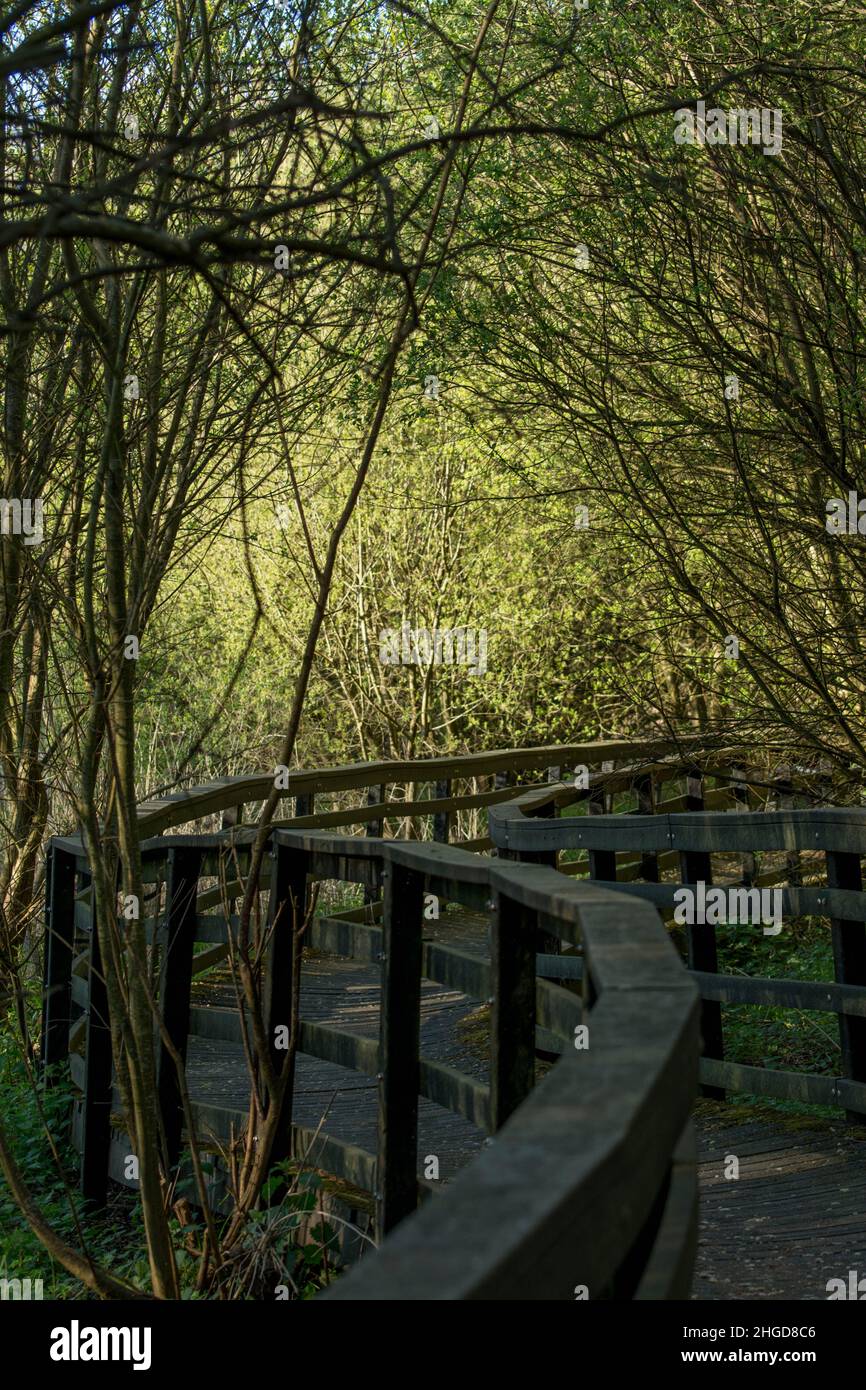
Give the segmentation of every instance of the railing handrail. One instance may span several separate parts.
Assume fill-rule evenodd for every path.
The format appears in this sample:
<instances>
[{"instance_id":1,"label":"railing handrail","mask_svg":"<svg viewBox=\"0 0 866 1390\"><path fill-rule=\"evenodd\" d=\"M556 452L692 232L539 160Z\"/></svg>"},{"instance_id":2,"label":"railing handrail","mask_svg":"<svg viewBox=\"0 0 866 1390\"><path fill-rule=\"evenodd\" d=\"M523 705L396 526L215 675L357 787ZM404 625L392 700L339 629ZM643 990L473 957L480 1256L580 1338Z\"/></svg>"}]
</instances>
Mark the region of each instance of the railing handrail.
<instances>
[{"instance_id":1,"label":"railing handrail","mask_svg":"<svg viewBox=\"0 0 866 1390\"><path fill-rule=\"evenodd\" d=\"M679 739L598 740L538 746L407 760L396 759L342 765L325 769L290 769L286 797L362 789L390 782L429 781L513 772L570 762L587 764L631 758L651 758L664 755L688 758L690 753L706 749L706 741L696 736ZM274 786L274 773L259 773L219 779L159 797L148 797L138 805L138 821L141 834L158 834L176 825L241 804L265 799Z\"/></svg>"}]
</instances>

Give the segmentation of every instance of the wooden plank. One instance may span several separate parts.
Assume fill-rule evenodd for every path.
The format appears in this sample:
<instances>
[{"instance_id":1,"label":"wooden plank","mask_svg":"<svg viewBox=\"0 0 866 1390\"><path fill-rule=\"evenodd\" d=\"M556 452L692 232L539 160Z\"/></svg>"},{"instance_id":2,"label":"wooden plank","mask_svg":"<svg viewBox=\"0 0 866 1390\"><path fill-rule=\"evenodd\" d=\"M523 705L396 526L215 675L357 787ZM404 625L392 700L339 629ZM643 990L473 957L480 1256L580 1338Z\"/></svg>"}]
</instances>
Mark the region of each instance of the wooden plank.
<instances>
[{"instance_id":1,"label":"wooden plank","mask_svg":"<svg viewBox=\"0 0 866 1390\"><path fill-rule=\"evenodd\" d=\"M632 758L650 759L672 753L681 758L683 748L700 748L700 738L687 738L676 743L668 739L634 740L604 740L565 745L547 745L522 749L493 750L480 753L415 760L393 760L314 770L299 769L292 772L292 791L329 792L358 789L388 781L423 781L543 769L552 764L595 764ZM272 772L223 779L140 803L139 820L142 834L156 834L175 826L219 811L229 805L265 799L274 785Z\"/></svg>"},{"instance_id":2,"label":"wooden plank","mask_svg":"<svg viewBox=\"0 0 866 1390\"><path fill-rule=\"evenodd\" d=\"M496 846L519 850L585 849L642 852L675 849L680 852L727 853L758 850L835 850L861 853L866 842L866 808L820 808L788 811L729 813L710 812L663 816L621 815L540 819L524 815L519 798L489 811L490 834Z\"/></svg>"},{"instance_id":3,"label":"wooden plank","mask_svg":"<svg viewBox=\"0 0 866 1390\"><path fill-rule=\"evenodd\" d=\"M691 1120L687 1125L673 1157L669 1184L659 1227L634 1295L634 1301L688 1300L690 1296L698 1239L698 1178L694 1128Z\"/></svg>"},{"instance_id":4,"label":"wooden plank","mask_svg":"<svg viewBox=\"0 0 866 1390\"><path fill-rule=\"evenodd\" d=\"M866 987L784 979L718 975L692 972L703 997L727 1003L746 1003L845 1014L852 1017L866 1018Z\"/></svg>"},{"instance_id":5,"label":"wooden plank","mask_svg":"<svg viewBox=\"0 0 866 1390\"><path fill-rule=\"evenodd\" d=\"M382 1006L380 1016L379 1139L377 1168L376 1225L380 1239L417 1208L417 1157L419 1072L420 989L422 949L423 879L417 872L389 861L383 871L384 904L383 933Z\"/></svg>"},{"instance_id":6,"label":"wooden plank","mask_svg":"<svg viewBox=\"0 0 866 1390\"><path fill-rule=\"evenodd\" d=\"M721 1087L740 1093L759 1095L813 1105L839 1106L845 1103L845 1099L859 1103L866 1102L866 1087L859 1083L848 1082L844 1079L812 1074L787 1072L706 1058L700 1061L700 1078L716 1088Z\"/></svg>"},{"instance_id":7,"label":"wooden plank","mask_svg":"<svg viewBox=\"0 0 866 1390\"><path fill-rule=\"evenodd\" d=\"M383 814L386 806L387 790L386 783L368 789L367 800L367 812L375 811L375 815L367 822L366 833L369 837L378 838L383 835ZM372 885L364 887L364 904L368 905L381 899L381 882L376 881Z\"/></svg>"}]
</instances>

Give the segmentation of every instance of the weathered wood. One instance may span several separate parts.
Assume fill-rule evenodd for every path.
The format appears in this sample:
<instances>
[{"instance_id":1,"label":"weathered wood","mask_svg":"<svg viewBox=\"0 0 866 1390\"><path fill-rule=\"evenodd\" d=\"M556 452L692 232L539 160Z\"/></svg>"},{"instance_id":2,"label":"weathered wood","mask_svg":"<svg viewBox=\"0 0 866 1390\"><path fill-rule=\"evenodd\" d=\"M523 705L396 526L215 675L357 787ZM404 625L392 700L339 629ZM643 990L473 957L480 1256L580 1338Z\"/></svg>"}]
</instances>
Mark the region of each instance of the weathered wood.
<instances>
[{"instance_id":1,"label":"weathered wood","mask_svg":"<svg viewBox=\"0 0 866 1390\"><path fill-rule=\"evenodd\" d=\"M591 1299L608 1285L659 1197L694 1093L697 1020L695 991L673 960L672 968L685 983L671 994L634 991L612 991L609 999L600 999L592 1048L564 1056L475 1162L463 1172L441 1200L426 1206L386 1242L375 1259L348 1273L323 1296L328 1300L574 1300L575 1285L586 1285ZM640 1031L640 1049L635 1046L635 1027Z\"/></svg>"},{"instance_id":2,"label":"weathered wood","mask_svg":"<svg viewBox=\"0 0 866 1390\"><path fill-rule=\"evenodd\" d=\"M42 1015L41 1058L43 1068L65 1060L69 1048L69 1034L71 1019L71 992L75 921L76 859L56 846L49 846L46 870L45 934L44 981Z\"/></svg>"},{"instance_id":3,"label":"weathered wood","mask_svg":"<svg viewBox=\"0 0 866 1390\"><path fill-rule=\"evenodd\" d=\"M307 854L274 841L271 849L272 869L268 911L268 940L263 987L263 1014L272 1065L277 1073L285 1077L285 1088L277 1130L271 1153L272 1163L278 1163L290 1155L294 1061L290 1049L277 1047L278 1036L290 1041L295 1024L294 1011L295 974L299 966L300 951L299 934L303 926L307 903Z\"/></svg>"},{"instance_id":4,"label":"weathered wood","mask_svg":"<svg viewBox=\"0 0 866 1390\"><path fill-rule=\"evenodd\" d=\"M376 838L381 837L383 830L382 813L386 804L387 790L386 783L368 789L367 799L368 809L376 812L375 818L368 821L366 827L366 835ZM372 887L368 886L364 887L364 904L368 905L381 900L381 881L376 873L376 880ZM316 820L323 821L322 816Z\"/></svg>"},{"instance_id":5,"label":"weathered wood","mask_svg":"<svg viewBox=\"0 0 866 1390\"><path fill-rule=\"evenodd\" d=\"M794 786L791 774L791 768L787 765L782 765L777 770L776 784L777 804L780 810L789 811L794 809ZM800 856L797 850L788 850L786 854L787 881L794 887L802 886L802 868Z\"/></svg>"},{"instance_id":6,"label":"weathered wood","mask_svg":"<svg viewBox=\"0 0 866 1390\"><path fill-rule=\"evenodd\" d=\"M639 813L645 815L654 815L656 810L655 803L655 788L652 776L647 774L641 774L635 781L635 791L637 796ZM657 853L643 853L640 858L640 874L644 881L658 883L660 878L659 858Z\"/></svg>"},{"instance_id":7,"label":"weathered wood","mask_svg":"<svg viewBox=\"0 0 866 1390\"><path fill-rule=\"evenodd\" d=\"M866 985L866 928L861 921L852 921L840 916L830 919L835 977L839 984ZM855 1082L866 1083L866 1019L840 1013L839 1024L843 1076ZM862 893L862 878L859 852L847 853L831 852L826 855L828 887ZM853 1122L866 1125L866 1107L860 1112L848 1110L848 1118Z\"/></svg>"},{"instance_id":8,"label":"weathered wood","mask_svg":"<svg viewBox=\"0 0 866 1390\"><path fill-rule=\"evenodd\" d=\"M382 872L384 885L382 999L380 1018L379 1138L377 1169L376 1224L380 1239L402 1221L417 1206L417 1143L418 1129L420 993L423 917L423 880L420 874L391 861Z\"/></svg>"},{"instance_id":9,"label":"weathered wood","mask_svg":"<svg viewBox=\"0 0 866 1390\"><path fill-rule=\"evenodd\" d=\"M717 944L714 925L704 924L686 925L687 957L689 968L696 971L716 973L718 968ZM703 998L701 1006L701 1056L721 1060L724 1056L721 1003ZM701 852L688 851L681 853L681 874L684 886L704 882L708 887L713 882L710 854ZM702 1094L708 1098L720 1100L726 1099L724 1089L702 1086ZM690 796L695 800L699 799L699 792L690 790Z\"/></svg>"},{"instance_id":10,"label":"weathered wood","mask_svg":"<svg viewBox=\"0 0 866 1390\"><path fill-rule=\"evenodd\" d=\"M158 936L161 940L158 1003L163 1024L174 1048L185 1062L189 1025L190 990L196 929L196 900L201 861L201 853L193 849L172 849L168 851L165 924ZM161 1036L157 1048L157 1093L164 1132L168 1164L174 1165L179 1158L183 1123L180 1086L175 1061Z\"/></svg>"},{"instance_id":11,"label":"weathered wood","mask_svg":"<svg viewBox=\"0 0 866 1390\"><path fill-rule=\"evenodd\" d=\"M668 739L591 741L579 744L510 749L428 759L380 761L321 770L292 771L293 792L332 792L363 788L386 781L434 781L447 778L470 778L480 775L543 769L555 763L590 765L633 758L646 759L673 754L681 758L686 747L700 748L701 740L696 737L674 742ZM142 834L154 834L219 811L228 805L265 799L273 786L273 774L263 774L218 779L212 783L144 801L139 808L139 821Z\"/></svg>"},{"instance_id":12,"label":"weathered wood","mask_svg":"<svg viewBox=\"0 0 866 1390\"><path fill-rule=\"evenodd\" d=\"M491 1026L491 1064L490 1081L492 1126L496 1132L530 1093L534 1083L535 1069L536 982L535 977L535 943L538 916L501 892L494 892L492 900L491 932L491 972L493 999Z\"/></svg>"},{"instance_id":13,"label":"weathered wood","mask_svg":"<svg viewBox=\"0 0 866 1390\"><path fill-rule=\"evenodd\" d=\"M447 808L438 809L434 815L433 824L433 837L436 842L443 843L448 843L450 838L451 816L450 804L451 794L451 779L444 779L435 782L435 798L440 805L444 801L448 804ZM473 797L473 801L476 805L483 804Z\"/></svg>"},{"instance_id":14,"label":"weathered wood","mask_svg":"<svg viewBox=\"0 0 866 1390\"><path fill-rule=\"evenodd\" d=\"M589 864L590 879L611 882L615 882L617 876L616 863L616 854L615 850L590 848L588 852ZM610 795L602 788L597 788L591 792L588 805L588 813L590 817L605 815L610 811Z\"/></svg>"},{"instance_id":15,"label":"weathered wood","mask_svg":"<svg viewBox=\"0 0 866 1390\"><path fill-rule=\"evenodd\" d=\"M703 998L729 1003L743 1003L841 1013L854 1017L866 1018L866 987L834 984L823 982L710 974L693 972Z\"/></svg>"}]
</instances>

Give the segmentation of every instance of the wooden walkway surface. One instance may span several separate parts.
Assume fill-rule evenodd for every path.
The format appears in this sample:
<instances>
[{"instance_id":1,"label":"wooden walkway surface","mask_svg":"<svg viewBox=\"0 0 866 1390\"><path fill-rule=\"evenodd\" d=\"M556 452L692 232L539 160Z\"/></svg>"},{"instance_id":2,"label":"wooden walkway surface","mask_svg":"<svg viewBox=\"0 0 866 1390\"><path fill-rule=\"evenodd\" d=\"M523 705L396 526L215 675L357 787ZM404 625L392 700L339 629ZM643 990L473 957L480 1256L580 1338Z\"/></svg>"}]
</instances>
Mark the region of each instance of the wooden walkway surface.
<instances>
[{"instance_id":1,"label":"wooden walkway surface","mask_svg":"<svg viewBox=\"0 0 866 1390\"><path fill-rule=\"evenodd\" d=\"M699 1300L825 1300L828 1279L866 1276L866 1133L840 1122L796 1119L739 1101L728 1105L700 1101L695 1115L699 1147L701 1208L698 1256L692 1297ZM315 1128L324 1115L328 1133L376 1152L376 1080L303 1055L298 1062L295 1101L295 1121ZM302 970L302 1016L370 1036L378 1035L379 968L374 965L310 952ZM425 980L422 995L421 1053L484 1080L486 1076L486 1014L483 1003ZM189 1038L189 1081L192 1100L245 1110L248 1092L243 1058L238 1044ZM443 1182L454 1175L481 1147L485 1136L470 1123L422 1098L419 1113L419 1165L435 1154ZM428 924L428 935L472 952L487 953L487 925L485 917L455 910ZM194 1005L230 1007L235 1002L225 976L216 970L194 984ZM725 1177L731 1155L740 1161L738 1179Z\"/></svg>"}]
</instances>

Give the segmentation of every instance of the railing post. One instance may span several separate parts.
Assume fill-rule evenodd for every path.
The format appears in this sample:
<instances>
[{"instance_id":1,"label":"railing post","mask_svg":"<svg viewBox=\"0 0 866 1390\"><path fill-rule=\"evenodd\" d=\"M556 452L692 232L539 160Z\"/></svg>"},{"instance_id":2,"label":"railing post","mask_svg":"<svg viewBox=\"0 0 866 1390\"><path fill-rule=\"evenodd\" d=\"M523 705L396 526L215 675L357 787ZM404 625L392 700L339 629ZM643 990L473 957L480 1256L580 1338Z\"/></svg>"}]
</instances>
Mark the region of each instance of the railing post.
<instances>
[{"instance_id":1,"label":"railing post","mask_svg":"<svg viewBox=\"0 0 866 1390\"><path fill-rule=\"evenodd\" d=\"M612 881L616 881L616 852L606 850L600 851L589 849L588 854L590 879ZM587 809L588 815L593 816L609 814L610 798L602 786L595 786L590 792Z\"/></svg>"},{"instance_id":2,"label":"railing post","mask_svg":"<svg viewBox=\"0 0 866 1390\"><path fill-rule=\"evenodd\" d=\"M380 901L382 895L380 871L377 866L375 873L376 882L373 887L365 886L363 892L363 901L366 906ZM368 788L366 805L370 806L385 803L387 796L387 784L381 784ZM378 817L367 822L365 835L369 837L382 837L384 823L383 818Z\"/></svg>"},{"instance_id":3,"label":"railing post","mask_svg":"<svg viewBox=\"0 0 866 1390\"><path fill-rule=\"evenodd\" d=\"M315 802L315 793L312 792L295 796L294 817L306 816L314 814Z\"/></svg>"},{"instance_id":4,"label":"railing post","mask_svg":"<svg viewBox=\"0 0 866 1390\"><path fill-rule=\"evenodd\" d=\"M42 1069L68 1057L71 1008L71 974L73 962L76 866L75 856L51 844L46 869L45 931L41 1049Z\"/></svg>"},{"instance_id":5,"label":"railing post","mask_svg":"<svg viewBox=\"0 0 866 1390\"><path fill-rule=\"evenodd\" d=\"M201 866L201 850L192 848L173 848L168 851L165 921L162 931L162 957L160 963L159 1008L163 1026L173 1046L185 1064L189 1028L191 983L194 950L197 889ZM172 1167L179 1159L183 1123L182 1100L176 1063L161 1036L157 1053L157 1092L165 1139L168 1164Z\"/></svg>"},{"instance_id":6,"label":"railing post","mask_svg":"<svg viewBox=\"0 0 866 1390\"><path fill-rule=\"evenodd\" d=\"M298 1021L294 1017L295 978L299 956L296 946L296 930L301 930L306 909L307 887L307 856L305 852L273 842L271 849L272 870L268 909L268 941L263 986L263 1015L272 1066L279 1072L285 1063L285 1050L276 1047L277 1028L283 1026L288 1029L289 1043ZM272 1164L289 1158L291 1151L292 1104L295 1062L291 1062L278 1127L271 1153Z\"/></svg>"},{"instance_id":7,"label":"railing post","mask_svg":"<svg viewBox=\"0 0 866 1390\"><path fill-rule=\"evenodd\" d=\"M866 985L866 926L863 922L831 917L831 934L836 982L843 984ZM847 1079L866 1083L866 1018L847 1015L841 1012L838 1014L841 1050L842 1075ZM863 886L859 854L855 852L826 852L828 888L861 891ZM852 1123L866 1124L866 1112L847 1110L847 1117Z\"/></svg>"},{"instance_id":8,"label":"railing post","mask_svg":"<svg viewBox=\"0 0 866 1390\"><path fill-rule=\"evenodd\" d=\"M379 1240L416 1209L418 1188L417 1162L418 1108L420 1081L419 1050L423 909L423 877L416 872L387 861L383 870L383 947L380 1034L379 1112L376 1207L376 1227Z\"/></svg>"},{"instance_id":9,"label":"railing post","mask_svg":"<svg viewBox=\"0 0 866 1390\"><path fill-rule=\"evenodd\" d=\"M498 772L494 774L494 789L499 790L508 788L514 785L515 779L515 775L511 772L506 771L502 772ZM499 848L494 847L491 851L491 856L495 858L501 858L506 857Z\"/></svg>"},{"instance_id":10,"label":"railing post","mask_svg":"<svg viewBox=\"0 0 866 1390\"><path fill-rule=\"evenodd\" d=\"M688 968L696 971L718 973L717 945L714 925L705 923L686 926ZM701 1000L701 1020L702 1056L722 1061L724 1053L720 1002ZM708 852L687 851L680 854L681 875L684 886L703 882L709 887L712 881L711 857ZM703 1085L700 1093L707 1098L724 1100L726 1096L725 1088ZM689 806L689 810L702 809L703 797L699 791L692 792L691 785L687 800L700 800L700 807ZM695 780L690 774L690 784Z\"/></svg>"},{"instance_id":11,"label":"railing post","mask_svg":"<svg viewBox=\"0 0 866 1390\"><path fill-rule=\"evenodd\" d=\"M737 804L738 811L748 812L750 803L748 783L746 779L746 769L740 766L734 766L732 770L733 779L732 786L732 795ZM750 888L756 875L756 859L753 851L744 851L741 857L743 885Z\"/></svg>"},{"instance_id":12,"label":"railing post","mask_svg":"<svg viewBox=\"0 0 866 1390\"><path fill-rule=\"evenodd\" d=\"M436 843L449 843L451 815L450 810L434 813L433 822L433 838ZM445 779L435 782L434 795L436 800L443 799L451 797L451 779Z\"/></svg>"},{"instance_id":13,"label":"railing post","mask_svg":"<svg viewBox=\"0 0 866 1390\"><path fill-rule=\"evenodd\" d=\"M787 765L780 765L777 769L776 785L777 789L777 804L779 810L792 810L794 806L794 790L791 775L791 768ZM802 886L802 869L799 851L793 850L786 852L786 866L789 885L796 887Z\"/></svg>"},{"instance_id":14,"label":"railing post","mask_svg":"<svg viewBox=\"0 0 866 1390\"><path fill-rule=\"evenodd\" d=\"M537 934L537 914L519 905L497 890L492 898L491 941L491 966L492 998L490 1092L492 1131L497 1132L534 1086L535 1068L536 985L535 939Z\"/></svg>"},{"instance_id":15,"label":"railing post","mask_svg":"<svg viewBox=\"0 0 866 1390\"><path fill-rule=\"evenodd\" d=\"M91 880L90 937L85 1045L85 1077L82 1110L81 1190L85 1199L100 1207L106 1204L111 1131L110 1121L112 1098L112 1054L109 1012L106 985L102 969L95 896Z\"/></svg>"},{"instance_id":16,"label":"railing post","mask_svg":"<svg viewBox=\"0 0 866 1390\"><path fill-rule=\"evenodd\" d=\"M635 781L635 787L638 803L638 813L644 815L655 815L655 789L653 777L650 773L639 774ZM657 852L641 852L640 865L640 874L645 882L656 883L660 881L659 865Z\"/></svg>"}]
</instances>

